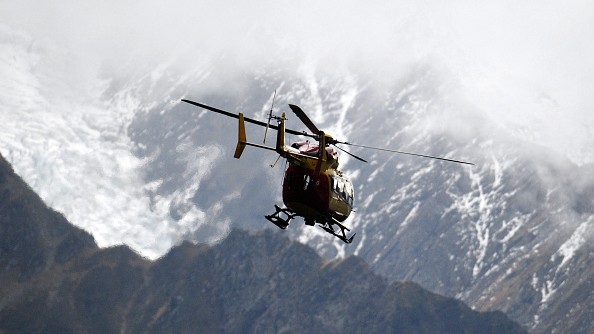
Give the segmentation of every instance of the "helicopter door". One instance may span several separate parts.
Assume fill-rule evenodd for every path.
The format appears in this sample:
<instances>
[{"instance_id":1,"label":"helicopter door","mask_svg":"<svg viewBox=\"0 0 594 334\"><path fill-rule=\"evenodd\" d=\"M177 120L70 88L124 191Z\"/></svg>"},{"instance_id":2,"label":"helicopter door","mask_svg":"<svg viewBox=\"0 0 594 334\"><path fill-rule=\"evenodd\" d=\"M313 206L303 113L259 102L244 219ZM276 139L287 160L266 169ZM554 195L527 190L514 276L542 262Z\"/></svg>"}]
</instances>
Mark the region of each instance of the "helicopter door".
<instances>
[{"instance_id":1,"label":"helicopter door","mask_svg":"<svg viewBox=\"0 0 594 334\"><path fill-rule=\"evenodd\" d=\"M313 171L294 165L290 165L285 172L285 177L283 183L283 200L286 206L302 215L306 215L311 217L321 215L327 212L328 208L328 199L329 187L328 176L324 174L315 175Z\"/></svg>"}]
</instances>

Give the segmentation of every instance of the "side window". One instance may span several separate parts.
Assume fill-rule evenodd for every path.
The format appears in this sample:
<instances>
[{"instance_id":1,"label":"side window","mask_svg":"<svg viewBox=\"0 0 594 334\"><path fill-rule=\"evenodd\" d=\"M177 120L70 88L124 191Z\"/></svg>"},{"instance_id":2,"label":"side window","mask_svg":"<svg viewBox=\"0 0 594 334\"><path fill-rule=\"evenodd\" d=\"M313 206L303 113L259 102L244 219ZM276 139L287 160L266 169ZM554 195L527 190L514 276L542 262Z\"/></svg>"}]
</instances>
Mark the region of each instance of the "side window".
<instances>
[{"instance_id":1,"label":"side window","mask_svg":"<svg viewBox=\"0 0 594 334\"><path fill-rule=\"evenodd\" d=\"M337 176L333 176L331 179L331 184L330 186L332 191L348 204L352 206L353 203L354 193L351 183Z\"/></svg>"},{"instance_id":2,"label":"side window","mask_svg":"<svg viewBox=\"0 0 594 334\"><path fill-rule=\"evenodd\" d=\"M353 204L354 193L353 188L351 184L349 184L348 191L348 199L347 201L351 207Z\"/></svg>"},{"instance_id":3,"label":"side window","mask_svg":"<svg viewBox=\"0 0 594 334\"><path fill-rule=\"evenodd\" d=\"M305 175L304 178L303 186L303 190L307 190L309 185L310 185L311 181L311 180L309 175Z\"/></svg>"}]
</instances>

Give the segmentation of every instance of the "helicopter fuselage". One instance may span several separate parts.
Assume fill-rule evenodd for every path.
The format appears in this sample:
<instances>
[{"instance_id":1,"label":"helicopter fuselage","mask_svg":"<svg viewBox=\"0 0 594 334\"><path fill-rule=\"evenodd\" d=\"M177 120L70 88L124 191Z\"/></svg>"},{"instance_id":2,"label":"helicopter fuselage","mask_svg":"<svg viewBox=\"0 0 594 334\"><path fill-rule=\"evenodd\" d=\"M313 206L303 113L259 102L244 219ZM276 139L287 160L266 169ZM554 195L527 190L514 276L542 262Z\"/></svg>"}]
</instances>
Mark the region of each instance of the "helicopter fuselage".
<instances>
[{"instance_id":1,"label":"helicopter fuselage","mask_svg":"<svg viewBox=\"0 0 594 334\"><path fill-rule=\"evenodd\" d=\"M317 220L332 218L340 222L344 221L350 214L352 210L354 195L353 186L349 179L340 171L333 169L329 169L320 173L316 173L315 169L310 169L294 164L290 164L285 172L283 183L283 201L286 207L303 217L306 222L312 225Z\"/></svg>"},{"instance_id":2,"label":"helicopter fuselage","mask_svg":"<svg viewBox=\"0 0 594 334\"><path fill-rule=\"evenodd\" d=\"M286 209L275 205L276 212L264 217L282 229L287 228L291 220L296 217L303 217L307 225L317 225L346 243L351 243L355 234L347 238L347 231L351 230L341 223L346 220L352 211L354 195L354 190L351 182L338 168L338 155L334 147L338 148L350 156L363 162L368 161L341 148L336 144L341 144L402 154L464 164L473 165L469 162L421 154L356 144L336 140L316 126L300 107L290 104L290 108L294 113L312 133L293 130L285 128L286 115L274 116L271 108L267 123L245 117L243 113L235 114L193 101L182 99L182 101L239 120L238 129L238 140L234 156L239 159L247 145L277 152L279 156L286 159L288 163L283 182L283 199ZM246 138L245 122L258 125L266 128L263 144L248 142ZM318 145L306 141L298 142L290 146L285 144L285 133L314 138ZM265 145L268 128L277 130L277 138L275 147ZM278 125L270 124L272 120L276 120Z\"/></svg>"}]
</instances>

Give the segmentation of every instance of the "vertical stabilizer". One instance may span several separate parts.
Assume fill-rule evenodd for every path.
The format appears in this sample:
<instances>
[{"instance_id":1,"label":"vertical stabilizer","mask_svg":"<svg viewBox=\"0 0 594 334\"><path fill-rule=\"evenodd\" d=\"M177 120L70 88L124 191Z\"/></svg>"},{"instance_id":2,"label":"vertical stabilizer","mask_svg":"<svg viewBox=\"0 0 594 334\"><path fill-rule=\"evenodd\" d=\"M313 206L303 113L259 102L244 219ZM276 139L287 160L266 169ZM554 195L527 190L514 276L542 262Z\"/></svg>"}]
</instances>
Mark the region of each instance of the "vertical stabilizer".
<instances>
[{"instance_id":1,"label":"vertical stabilizer","mask_svg":"<svg viewBox=\"0 0 594 334\"><path fill-rule=\"evenodd\" d=\"M315 170L316 176L318 173L319 175L322 170L322 166L324 166L324 170L327 168L326 163L327 159L326 144L326 139L325 134L324 132L320 130L318 134L319 138L318 157Z\"/></svg>"},{"instance_id":2,"label":"vertical stabilizer","mask_svg":"<svg viewBox=\"0 0 594 334\"><path fill-rule=\"evenodd\" d=\"M282 113L279 124L278 129L277 137L276 150L281 156L285 156L283 154L285 151L285 119L286 121L285 113Z\"/></svg>"},{"instance_id":3,"label":"vertical stabilizer","mask_svg":"<svg viewBox=\"0 0 594 334\"><path fill-rule=\"evenodd\" d=\"M238 137L238 141L235 152L234 157L238 159L240 158L247 143L246 136L244 117L243 113L239 113L239 120Z\"/></svg>"}]
</instances>

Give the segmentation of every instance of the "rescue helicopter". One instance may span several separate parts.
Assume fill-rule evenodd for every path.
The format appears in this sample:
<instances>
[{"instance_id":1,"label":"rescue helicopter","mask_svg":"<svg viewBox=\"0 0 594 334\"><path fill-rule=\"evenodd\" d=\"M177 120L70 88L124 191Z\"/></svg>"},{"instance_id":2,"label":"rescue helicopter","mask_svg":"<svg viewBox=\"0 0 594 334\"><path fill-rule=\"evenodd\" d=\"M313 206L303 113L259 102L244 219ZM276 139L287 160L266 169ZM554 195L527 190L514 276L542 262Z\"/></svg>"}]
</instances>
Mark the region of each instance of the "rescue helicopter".
<instances>
[{"instance_id":1,"label":"rescue helicopter","mask_svg":"<svg viewBox=\"0 0 594 334\"><path fill-rule=\"evenodd\" d=\"M186 99L180 101L220 114L238 119L238 140L233 158L240 158L246 146L250 146L273 151L279 154L277 161L282 157L287 160L288 166L285 171L282 186L283 208L275 204L275 212L264 217L269 221L282 229L286 229L294 217L302 217L306 225L312 226L316 225L349 245L356 234L346 236L350 229L343 224L353 210L354 198L354 187L345 173L339 170L339 156L336 148L362 162L368 161L347 151L337 145L340 144L440 160L462 164L473 165L469 162L383 148L355 144L337 140L317 127L298 105L289 104L289 108L311 132L291 130L285 127L287 119L285 111L279 116L273 115L275 92L267 123L246 117L241 112L237 114ZM265 127L263 144L248 142L246 138L245 122ZM287 145L285 139L286 133L312 138L313 142L308 140L300 141ZM277 130L276 146L265 146L268 129ZM276 124L270 124L274 120Z\"/></svg>"}]
</instances>

